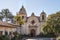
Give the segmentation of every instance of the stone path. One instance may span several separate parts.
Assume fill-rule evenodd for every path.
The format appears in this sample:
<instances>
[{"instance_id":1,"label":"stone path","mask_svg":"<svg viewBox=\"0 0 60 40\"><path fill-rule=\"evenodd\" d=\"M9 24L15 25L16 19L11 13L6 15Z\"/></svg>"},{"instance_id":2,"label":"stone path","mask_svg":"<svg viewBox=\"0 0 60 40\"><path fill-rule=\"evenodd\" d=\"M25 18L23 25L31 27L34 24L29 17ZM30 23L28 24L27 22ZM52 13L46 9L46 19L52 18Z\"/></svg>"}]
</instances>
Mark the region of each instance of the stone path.
<instances>
[{"instance_id":1,"label":"stone path","mask_svg":"<svg viewBox=\"0 0 60 40\"><path fill-rule=\"evenodd\" d=\"M36 38L34 39L25 39L28 40L53 40L53 38Z\"/></svg>"}]
</instances>

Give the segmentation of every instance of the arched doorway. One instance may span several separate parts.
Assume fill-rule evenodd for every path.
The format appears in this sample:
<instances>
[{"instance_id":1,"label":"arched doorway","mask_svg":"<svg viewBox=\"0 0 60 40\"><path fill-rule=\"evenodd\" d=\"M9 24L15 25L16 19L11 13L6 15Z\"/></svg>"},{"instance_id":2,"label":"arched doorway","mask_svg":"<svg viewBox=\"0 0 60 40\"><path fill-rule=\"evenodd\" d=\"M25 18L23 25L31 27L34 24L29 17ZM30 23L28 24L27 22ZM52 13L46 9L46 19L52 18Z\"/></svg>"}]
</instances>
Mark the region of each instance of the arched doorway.
<instances>
[{"instance_id":1,"label":"arched doorway","mask_svg":"<svg viewBox=\"0 0 60 40\"><path fill-rule=\"evenodd\" d=\"M35 35L35 30L33 29L31 29L30 32L31 37L34 37Z\"/></svg>"}]
</instances>

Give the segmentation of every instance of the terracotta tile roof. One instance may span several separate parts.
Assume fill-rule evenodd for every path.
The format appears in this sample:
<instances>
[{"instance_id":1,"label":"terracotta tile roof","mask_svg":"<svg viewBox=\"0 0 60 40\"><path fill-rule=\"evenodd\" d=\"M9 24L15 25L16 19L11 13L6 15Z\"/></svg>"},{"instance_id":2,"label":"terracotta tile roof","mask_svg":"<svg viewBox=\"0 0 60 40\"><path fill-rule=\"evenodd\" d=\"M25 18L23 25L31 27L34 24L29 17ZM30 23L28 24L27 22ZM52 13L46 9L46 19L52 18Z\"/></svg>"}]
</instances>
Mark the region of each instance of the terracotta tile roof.
<instances>
[{"instance_id":1,"label":"terracotta tile roof","mask_svg":"<svg viewBox=\"0 0 60 40\"><path fill-rule=\"evenodd\" d=\"M18 26L18 24L9 23L1 21L0 22L0 26L3 26L14 27Z\"/></svg>"}]
</instances>

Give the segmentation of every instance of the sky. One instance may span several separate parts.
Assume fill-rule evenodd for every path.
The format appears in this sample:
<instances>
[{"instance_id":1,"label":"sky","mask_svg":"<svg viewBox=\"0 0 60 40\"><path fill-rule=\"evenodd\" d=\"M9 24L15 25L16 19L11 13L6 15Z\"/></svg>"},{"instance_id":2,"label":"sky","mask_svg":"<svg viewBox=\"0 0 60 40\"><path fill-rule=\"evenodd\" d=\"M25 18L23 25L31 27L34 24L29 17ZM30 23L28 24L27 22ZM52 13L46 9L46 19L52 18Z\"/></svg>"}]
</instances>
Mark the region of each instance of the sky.
<instances>
[{"instance_id":1,"label":"sky","mask_svg":"<svg viewBox=\"0 0 60 40\"><path fill-rule=\"evenodd\" d=\"M0 12L2 9L6 9L6 8L10 10L10 13L11 11L13 15L16 15L17 11L18 13L19 11L22 6L23 5L26 10L28 16L30 16L32 13L33 11L36 16L40 16L40 15L43 9L47 15L49 15L56 12L60 11L60 0L0 0Z\"/></svg>"}]
</instances>

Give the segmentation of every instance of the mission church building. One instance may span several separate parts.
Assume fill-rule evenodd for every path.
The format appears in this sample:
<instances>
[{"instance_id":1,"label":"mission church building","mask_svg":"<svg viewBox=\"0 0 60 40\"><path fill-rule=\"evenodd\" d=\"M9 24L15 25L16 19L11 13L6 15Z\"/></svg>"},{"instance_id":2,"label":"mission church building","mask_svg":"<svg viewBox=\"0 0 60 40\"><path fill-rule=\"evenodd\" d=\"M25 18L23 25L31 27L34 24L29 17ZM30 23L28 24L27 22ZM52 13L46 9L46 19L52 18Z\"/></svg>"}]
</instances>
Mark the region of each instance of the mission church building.
<instances>
[{"instance_id":1,"label":"mission church building","mask_svg":"<svg viewBox=\"0 0 60 40\"><path fill-rule=\"evenodd\" d=\"M39 35L42 31L42 28L46 21L46 14L43 10L40 15L41 16L37 16L33 13L32 12L31 16L27 17L27 14L25 9L23 5L17 14L18 15L21 17L24 22L24 23L21 28L21 34L27 34L25 35L31 34L31 33L35 35Z\"/></svg>"}]
</instances>

